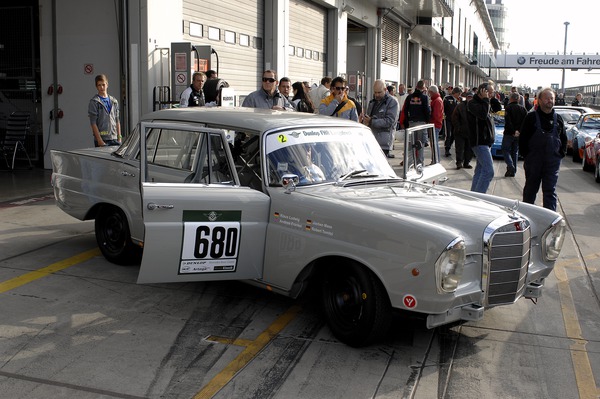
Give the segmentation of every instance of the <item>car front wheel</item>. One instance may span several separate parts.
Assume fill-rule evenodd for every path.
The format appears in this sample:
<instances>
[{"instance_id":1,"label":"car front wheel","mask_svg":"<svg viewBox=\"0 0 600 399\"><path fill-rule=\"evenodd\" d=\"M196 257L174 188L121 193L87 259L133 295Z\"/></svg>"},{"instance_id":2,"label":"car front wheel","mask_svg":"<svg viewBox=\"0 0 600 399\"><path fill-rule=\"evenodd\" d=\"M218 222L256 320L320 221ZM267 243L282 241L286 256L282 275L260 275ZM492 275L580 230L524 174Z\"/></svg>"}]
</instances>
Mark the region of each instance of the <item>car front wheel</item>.
<instances>
[{"instance_id":1,"label":"car front wheel","mask_svg":"<svg viewBox=\"0 0 600 399\"><path fill-rule=\"evenodd\" d=\"M584 150L582 162L582 167L584 171L591 171L594 169L593 165L590 164L588 159L587 156L587 152L584 147Z\"/></svg>"},{"instance_id":2,"label":"car front wheel","mask_svg":"<svg viewBox=\"0 0 600 399\"><path fill-rule=\"evenodd\" d=\"M141 249L133 244L131 240L130 232L126 216L121 209L113 206L103 206L99 211L95 219L95 232L97 243L104 257L109 261L116 264L123 265L138 263L141 258Z\"/></svg>"},{"instance_id":3,"label":"car front wheel","mask_svg":"<svg viewBox=\"0 0 600 399\"><path fill-rule=\"evenodd\" d=\"M579 162L581 161L581 157L579 155L579 147L576 140L574 140L573 143L573 148L572 152L573 162Z\"/></svg>"},{"instance_id":4,"label":"car front wheel","mask_svg":"<svg viewBox=\"0 0 600 399\"><path fill-rule=\"evenodd\" d=\"M367 345L382 338L389 330L392 315L390 301L382 284L372 272L359 264L350 261L331 267L325 274L322 285L322 294L323 306L327 319L328 324L334 335L341 341L353 347L358 347Z\"/></svg>"}]
</instances>

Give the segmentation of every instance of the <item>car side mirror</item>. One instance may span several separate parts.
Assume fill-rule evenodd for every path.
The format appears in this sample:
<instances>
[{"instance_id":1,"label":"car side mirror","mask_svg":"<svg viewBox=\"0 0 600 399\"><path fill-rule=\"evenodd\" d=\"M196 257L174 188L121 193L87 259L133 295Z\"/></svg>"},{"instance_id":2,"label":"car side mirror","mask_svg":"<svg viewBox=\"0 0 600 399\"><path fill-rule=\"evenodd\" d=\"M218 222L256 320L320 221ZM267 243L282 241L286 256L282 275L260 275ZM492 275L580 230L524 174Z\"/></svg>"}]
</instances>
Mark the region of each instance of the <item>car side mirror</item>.
<instances>
[{"instance_id":1,"label":"car side mirror","mask_svg":"<svg viewBox=\"0 0 600 399\"><path fill-rule=\"evenodd\" d=\"M286 192L286 193L290 193L294 191L299 182L299 178L298 175L294 174L284 174L281 179L281 185L285 188Z\"/></svg>"}]
</instances>

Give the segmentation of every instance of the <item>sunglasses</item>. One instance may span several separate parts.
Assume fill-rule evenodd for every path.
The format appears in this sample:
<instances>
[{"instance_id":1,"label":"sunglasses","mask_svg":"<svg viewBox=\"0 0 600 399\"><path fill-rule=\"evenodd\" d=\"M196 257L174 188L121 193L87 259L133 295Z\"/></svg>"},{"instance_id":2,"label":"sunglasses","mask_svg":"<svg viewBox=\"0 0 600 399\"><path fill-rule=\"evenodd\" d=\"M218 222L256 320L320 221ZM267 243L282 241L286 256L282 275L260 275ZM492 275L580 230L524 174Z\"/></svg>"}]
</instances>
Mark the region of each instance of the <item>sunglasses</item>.
<instances>
[{"instance_id":1,"label":"sunglasses","mask_svg":"<svg viewBox=\"0 0 600 399\"><path fill-rule=\"evenodd\" d=\"M262 80L262 82L268 82L273 83L277 80L273 78L269 78L263 77Z\"/></svg>"},{"instance_id":2,"label":"sunglasses","mask_svg":"<svg viewBox=\"0 0 600 399\"><path fill-rule=\"evenodd\" d=\"M334 87L334 89L339 91L344 90L347 88L345 87L341 86L343 87Z\"/></svg>"}]
</instances>

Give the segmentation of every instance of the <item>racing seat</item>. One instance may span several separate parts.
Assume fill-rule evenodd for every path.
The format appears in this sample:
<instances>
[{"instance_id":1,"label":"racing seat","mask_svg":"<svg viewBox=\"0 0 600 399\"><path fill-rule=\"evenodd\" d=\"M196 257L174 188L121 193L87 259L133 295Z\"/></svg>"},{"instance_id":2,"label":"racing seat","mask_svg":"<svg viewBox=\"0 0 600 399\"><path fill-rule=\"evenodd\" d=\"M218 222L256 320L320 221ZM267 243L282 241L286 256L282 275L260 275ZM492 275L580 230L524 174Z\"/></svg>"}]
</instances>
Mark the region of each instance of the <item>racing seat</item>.
<instances>
[{"instance_id":1,"label":"racing seat","mask_svg":"<svg viewBox=\"0 0 600 399\"><path fill-rule=\"evenodd\" d=\"M29 168L32 170L33 166L25 148L25 140L30 128L29 120L30 116L30 112L13 112L9 117L7 121L7 127L5 136L0 144L0 153L5 160L7 166L13 171L17 152L18 151L22 151L26 156L29 162ZM8 157L12 152L12 163L9 165Z\"/></svg>"}]
</instances>

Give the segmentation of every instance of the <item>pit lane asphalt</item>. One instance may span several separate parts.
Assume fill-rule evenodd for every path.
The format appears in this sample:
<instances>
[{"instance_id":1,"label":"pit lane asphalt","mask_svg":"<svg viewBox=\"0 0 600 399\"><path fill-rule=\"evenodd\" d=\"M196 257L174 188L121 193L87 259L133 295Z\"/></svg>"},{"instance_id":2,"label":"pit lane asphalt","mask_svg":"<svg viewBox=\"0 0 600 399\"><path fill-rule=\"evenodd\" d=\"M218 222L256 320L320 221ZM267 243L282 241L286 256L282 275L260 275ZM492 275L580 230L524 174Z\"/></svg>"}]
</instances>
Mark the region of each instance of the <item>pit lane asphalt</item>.
<instances>
[{"instance_id":1,"label":"pit lane asphalt","mask_svg":"<svg viewBox=\"0 0 600 399\"><path fill-rule=\"evenodd\" d=\"M49 171L0 172L0 283L37 271L38 279L1 293L0 308L4 321L0 323L0 390L13 397L261 397L344 397L487 398L503 397L596 398L599 365L598 274L597 224L600 219L600 205L594 202L600 185L586 184L593 178L565 159L559 182L560 212L566 215L572 232L537 307L522 299L517 304L488 311L483 321L436 332L415 328L392 342L356 351L335 343L315 312L295 313L296 302L265 293L238 283L200 284L192 288L179 285L135 286L136 268L106 269L106 263L94 250L93 223L77 221L57 211L50 196ZM503 163L496 161L496 177L489 191L494 194L519 199L524 179L521 169L515 179L503 178ZM452 158L443 158L449 177L448 185L468 189L473 170L454 170ZM92 256L89 262L74 263L61 271L38 273L41 266L59 267L76 261L66 254L79 255L90 252ZM259 306L251 310L253 319L247 326L243 319L247 308L233 299L246 298ZM123 299L120 309L102 298L109 291ZM274 326L282 327L266 338L269 346L266 350L259 337ZM72 293L70 288L83 284L90 296ZM216 342L220 350L208 350L205 342ZM41 300L54 311L40 312ZM69 324L73 333L53 326ZM77 346L92 346L85 353L77 350ZM57 278L65 279L62 287L56 288ZM148 364L159 364L158 369L146 368ZM389 160L398 169L398 158ZM283 326L279 317L290 317ZM118 319L128 320L125 324L114 323ZM207 304L202 300L214 295Z\"/></svg>"}]
</instances>

